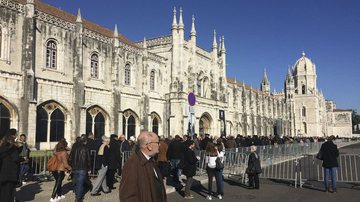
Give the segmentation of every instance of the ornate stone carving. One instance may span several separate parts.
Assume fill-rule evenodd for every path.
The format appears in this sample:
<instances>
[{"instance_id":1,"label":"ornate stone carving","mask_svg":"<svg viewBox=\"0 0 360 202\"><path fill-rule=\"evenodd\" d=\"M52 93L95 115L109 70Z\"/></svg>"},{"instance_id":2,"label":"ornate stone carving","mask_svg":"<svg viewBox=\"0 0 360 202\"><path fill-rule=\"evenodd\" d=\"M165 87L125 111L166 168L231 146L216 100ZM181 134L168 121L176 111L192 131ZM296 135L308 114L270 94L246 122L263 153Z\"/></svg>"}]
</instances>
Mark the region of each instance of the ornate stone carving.
<instances>
[{"instance_id":1,"label":"ornate stone carving","mask_svg":"<svg viewBox=\"0 0 360 202\"><path fill-rule=\"evenodd\" d=\"M40 11L36 10L34 16L39 20L49 23L53 24L60 27L68 30L73 31L75 30L75 24L66 21L56 17Z\"/></svg>"},{"instance_id":2,"label":"ornate stone carving","mask_svg":"<svg viewBox=\"0 0 360 202\"><path fill-rule=\"evenodd\" d=\"M0 0L0 5L4 7L8 8L12 10L14 10L21 13L24 13L24 8L25 6L19 3L15 2L11 0Z\"/></svg>"}]
</instances>

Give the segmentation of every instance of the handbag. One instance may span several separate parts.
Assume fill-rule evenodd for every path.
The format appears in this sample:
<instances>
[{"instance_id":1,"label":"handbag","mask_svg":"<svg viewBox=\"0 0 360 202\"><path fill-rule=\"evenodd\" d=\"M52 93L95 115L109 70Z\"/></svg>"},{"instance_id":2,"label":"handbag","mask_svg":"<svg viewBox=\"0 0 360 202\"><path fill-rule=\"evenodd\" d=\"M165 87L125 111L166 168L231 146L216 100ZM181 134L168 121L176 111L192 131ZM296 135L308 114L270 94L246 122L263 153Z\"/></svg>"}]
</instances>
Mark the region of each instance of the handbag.
<instances>
[{"instance_id":1,"label":"handbag","mask_svg":"<svg viewBox=\"0 0 360 202\"><path fill-rule=\"evenodd\" d=\"M216 161L216 167L215 168L216 170L220 170L224 169L224 164L222 163L220 158L218 157L217 156L215 163Z\"/></svg>"},{"instance_id":2,"label":"handbag","mask_svg":"<svg viewBox=\"0 0 360 202\"><path fill-rule=\"evenodd\" d=\"M321 149L317 154L316 157L317 159L322 160L323 160L323 153Z\"/></svg>"}]
</instances>

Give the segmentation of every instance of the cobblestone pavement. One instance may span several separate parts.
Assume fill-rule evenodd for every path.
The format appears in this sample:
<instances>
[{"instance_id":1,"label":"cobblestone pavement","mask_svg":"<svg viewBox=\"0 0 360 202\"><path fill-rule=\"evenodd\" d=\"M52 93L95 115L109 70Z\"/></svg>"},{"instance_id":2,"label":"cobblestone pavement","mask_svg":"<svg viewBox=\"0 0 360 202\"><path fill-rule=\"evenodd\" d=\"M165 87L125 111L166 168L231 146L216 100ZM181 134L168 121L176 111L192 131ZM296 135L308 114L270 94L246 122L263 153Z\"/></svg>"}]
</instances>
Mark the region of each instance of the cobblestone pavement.
<instances>
[{"instance_id":1,"label":"cobblestone pavement","mask_svg":"<svg viewBox=\"0 0 360 202\"><path fill-rule=\"evenodd\" d=\"M256 202L260 201L279 202L286 201L307 202L311 201L342 202L358 202L360 197L360 185L358 184L338 183L338 192L333 194L322 192L323 186L321 182L315 182L301 189L299 188L296 189L287 183L281 181L267 180L261 180L261 190L249 190L243 185L231 180L225 180L225 195L223 200L230 202L233 201L247 201ZM17 189L16 197L18 201L25 201L48 202L55 182L51 180L50 182L34 183L36 182L29 183ZM198 185L193 187L193 193L195 198L190 201L204 201L207 194L207 178L204 176L196 176L196 183ZM118 181L115 185L116 189L107 195L103 193L99 196L90 196L89 191L85 196L85 202L108 202L119 201L118 190L119 185ZM175 188L167 185L168 201L186 201L183 197L183 190L176 192ZM71 182L64 182L63 191L67 197L60 202L73 202L75 198L74 194L71 190ZM360 154L360 143L354 145L348 146L340 149L340 153L353 153ZM215 196L212 200L219 200ZM215 183L212 189L216 188Z\"/></svg>"}]
</instances>

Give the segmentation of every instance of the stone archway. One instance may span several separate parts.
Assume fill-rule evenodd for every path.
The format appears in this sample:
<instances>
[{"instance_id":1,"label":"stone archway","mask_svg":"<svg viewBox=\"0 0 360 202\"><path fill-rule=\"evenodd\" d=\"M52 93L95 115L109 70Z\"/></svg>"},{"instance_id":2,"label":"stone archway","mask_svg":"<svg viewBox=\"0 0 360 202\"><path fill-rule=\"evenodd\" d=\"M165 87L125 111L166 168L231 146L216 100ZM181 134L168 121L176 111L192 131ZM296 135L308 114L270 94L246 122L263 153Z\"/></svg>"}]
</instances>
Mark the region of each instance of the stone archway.
<instances>
[{"instance_id":1,"label":"stone archway","mask_svg":"<svg viewBox=\"0 0 360 202\"><path fill-rule=\"evenodd\" d=\"M200 136L202 134L211 134L212 119L210 115L211 114L205 113L200 117L199 124L199 132Z\"/></svg>"}]
</instances>

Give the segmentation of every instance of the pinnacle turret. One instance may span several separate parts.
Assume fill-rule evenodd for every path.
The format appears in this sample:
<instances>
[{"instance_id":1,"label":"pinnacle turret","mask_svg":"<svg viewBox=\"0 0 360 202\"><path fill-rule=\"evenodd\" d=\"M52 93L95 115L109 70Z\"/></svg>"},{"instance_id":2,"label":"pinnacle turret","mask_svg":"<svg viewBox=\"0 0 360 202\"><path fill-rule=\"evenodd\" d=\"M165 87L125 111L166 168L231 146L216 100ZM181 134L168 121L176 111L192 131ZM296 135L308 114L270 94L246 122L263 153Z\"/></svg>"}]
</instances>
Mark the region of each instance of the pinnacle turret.
<instances>
[{"instance_id":1,"label":"pinnacle turret","mask_svg":"<svg viewBox=\"0 0 360 202\"><path fill-rule=\"evenodd\" d=\"M184 26L182 14L182 9L180 6L179 21L178 28L180 29L184 29Z\"/></svg>"},{"instance_id":2,"label":"pinnacle turret","mask_svg":"<svg viewBox=\"0 0 360 202\"><path fill-rule=\"evenodd\" d=\"M195 18L193 14L192 19L192 25L190 35L192 36L196 36L195 22Z\"/></svg>"},{"instance_id":3,"label":"pinnacle turret","mask_svg":"<svg viewBox=\"0 0 360 202\"><path fill-rule=\"evenodd\" d=\"M80 8L78 10L76 22L79 23L83 22L82 21L81 13Z\"/></svg>"},{"instance_id":4,"label":"pinnacle turret","mask_svg":"<svg viewBox=\"0 0 360 202\"><path fill-rule=\"evenodd\" d=\"M176 13L176 9L174 6L173 14L173 18L172 29L176 29L177 27L177 22Z\"/></svg>"},{"instance_id":5,"label":"pinnacle turret","mask_svg":"<svg viewBox=\"0 0 360 202\"><path fill-rule=\"evenodd\" d=\"M117 24L115 24L113 37L116 37L114 38L118 37L118 31Z\"/></svg>"},{"instance_id":6,"label":"pinnacle turret","mask_svg":"<svg viewBox=\"0 0 360 202\"><path fill-rule=\"evenodd\" d=\"M216 30L214 30L213 36L213 40L212 49L214 49L212 50L217 49L217 45L216 36Z\"/></svg>"}]
</instances>

